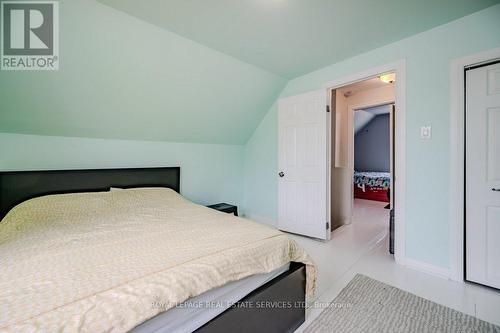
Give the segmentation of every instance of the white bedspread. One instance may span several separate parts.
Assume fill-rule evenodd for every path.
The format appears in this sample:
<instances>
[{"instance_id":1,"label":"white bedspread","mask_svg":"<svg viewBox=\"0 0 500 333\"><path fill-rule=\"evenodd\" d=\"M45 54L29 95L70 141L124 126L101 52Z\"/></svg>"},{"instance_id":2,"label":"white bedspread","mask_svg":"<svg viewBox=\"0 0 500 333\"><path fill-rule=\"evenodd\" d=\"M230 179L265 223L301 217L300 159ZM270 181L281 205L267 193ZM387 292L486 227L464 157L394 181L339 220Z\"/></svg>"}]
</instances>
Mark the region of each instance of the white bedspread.
<instances>
[{"instance_id":1,"label":"white bedspread","mask_svg":"<svg viewBox=\"0 0 500 333\"><path fill-rule=\"evenodd\" d=\"M193 332L204 325L235 304L256 289L275 278L289 269L290 265L288 264L267 274L256 274L237 281L230 282L221 287L212 289L198 296L189 299L179 306L171 309L160 314L135 327L130 333L180 333Z\"/></svg>"},{"instance_id":2,"label":"white bedspread","mask_svg":"<svg viewBox=\"0 0 500 333\"><path fill-rule=\"evenodd\" d=\"M254 274L271 272L291 261L307 263L307 292L313 293L315 282L315 270L309 257L296 243L277 230L191 203L170 189L137 189L112 192L72 194L48 196L26 201L12 210L0 224L0 332L31 332L35 331L54 332L125 332L157 314L206 291Z\"/></svg>"}]
</instances>

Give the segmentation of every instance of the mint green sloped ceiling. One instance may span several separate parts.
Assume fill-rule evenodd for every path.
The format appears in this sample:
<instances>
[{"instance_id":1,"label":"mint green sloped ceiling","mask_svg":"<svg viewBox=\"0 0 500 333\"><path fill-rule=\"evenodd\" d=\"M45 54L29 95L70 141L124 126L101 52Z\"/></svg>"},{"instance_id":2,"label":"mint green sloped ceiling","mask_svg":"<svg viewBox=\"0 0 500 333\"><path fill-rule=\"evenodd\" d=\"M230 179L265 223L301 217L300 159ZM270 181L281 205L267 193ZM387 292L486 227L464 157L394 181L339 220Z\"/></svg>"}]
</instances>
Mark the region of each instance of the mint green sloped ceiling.
<instances>
[{"instance_id":1,"label":"mint green sloped ceiling","mask_svg":"<svg viewBox=\"0 0 500 333\"><path fill-rule=\"evenodd\" d=\"M283 76L291 78L432 28L495 4L499 0L297 0L148 0L144 1L130 0L99 0L105 3L191 39Z\"/></svg>"},{"instance_id":2,"label":"mint green sloped ceiling","mask_svg":"<svg viewBox=\"0 0 500 333\"><path fill-rule=\"evenodd\" d=\"M33 71L0 71L0 132L63 136L204 143L241 144L245 143L286 82L283 78L184 38L93 0L60 1L60 70L51 72Z\"/></svg>"}]
</instances>

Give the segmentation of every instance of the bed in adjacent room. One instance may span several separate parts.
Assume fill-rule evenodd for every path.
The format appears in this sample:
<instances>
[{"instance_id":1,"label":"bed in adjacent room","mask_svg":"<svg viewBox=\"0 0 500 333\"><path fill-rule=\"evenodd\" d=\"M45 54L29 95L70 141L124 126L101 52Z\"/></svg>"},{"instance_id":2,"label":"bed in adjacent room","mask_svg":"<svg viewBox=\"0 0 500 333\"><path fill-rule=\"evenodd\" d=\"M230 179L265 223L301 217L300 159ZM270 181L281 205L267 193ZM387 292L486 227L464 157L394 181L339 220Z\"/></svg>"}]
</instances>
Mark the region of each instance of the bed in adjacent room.
<instances>
[{"instance_id":1,"label":"bed in adjacent room","mask_svg":"<svg viewBox=\"0 0 500 333\"><path fill-rule=\"evenodd\" d=\"M361 199L385 202L389 202L390 200L389 194L390 184L390 172L364 172L354 171L354 197Z\"/></svg>"},{"instance_id":2,"label":"bed in adjacent room","mask_svg":"<svg viewBox=\"0 0 500 333\"><path fill-rule=\"evenodd\" d=\"M314 291L315 269L308 255L282 232L254 222L192 203L177 193L179 174L174 176L175 188L160 187L155 171L146 169L117 169L115 173L103 170L19 173L0 173L1 217L5 215L0 224L0 250L2 257L0 272L0 332L77 332L182 332L198 330L204 332L245 327L258 327L263 324L278 330L295 328L303 322L303 306L297 311L285 312L280 323L270 310L246 309L230 305L246 299L300 301L306 292L310 294ZM155 186L109 191L109 186L128 187L141 184ZM308 278L303 286L304 266ZM77 194L70 189L79 183ZM243 315L249 322L237 321Z\"/></svg>"}]
</instances>

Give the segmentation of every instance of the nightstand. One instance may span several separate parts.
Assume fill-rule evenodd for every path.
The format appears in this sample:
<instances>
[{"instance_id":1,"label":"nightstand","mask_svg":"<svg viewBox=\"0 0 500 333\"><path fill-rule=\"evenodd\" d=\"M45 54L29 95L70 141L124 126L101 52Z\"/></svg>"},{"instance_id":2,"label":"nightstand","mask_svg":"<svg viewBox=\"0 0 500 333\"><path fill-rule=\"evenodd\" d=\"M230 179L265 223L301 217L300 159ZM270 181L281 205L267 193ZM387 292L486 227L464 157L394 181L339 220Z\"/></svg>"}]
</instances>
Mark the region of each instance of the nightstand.
<instances>
[{"instance_id":1,"label":"nightstand","mask_svg":"<svg viewBox=\"0 0 500 333\"><path fill-rule=\"evenodd\" d=\"M218 203L220 204L216 204L207 206L207 207L223 212L228 213L232 213L236 216L238 216L237 207L237 206L232 205L224 203Z\"/></svg>"}]
</instances>

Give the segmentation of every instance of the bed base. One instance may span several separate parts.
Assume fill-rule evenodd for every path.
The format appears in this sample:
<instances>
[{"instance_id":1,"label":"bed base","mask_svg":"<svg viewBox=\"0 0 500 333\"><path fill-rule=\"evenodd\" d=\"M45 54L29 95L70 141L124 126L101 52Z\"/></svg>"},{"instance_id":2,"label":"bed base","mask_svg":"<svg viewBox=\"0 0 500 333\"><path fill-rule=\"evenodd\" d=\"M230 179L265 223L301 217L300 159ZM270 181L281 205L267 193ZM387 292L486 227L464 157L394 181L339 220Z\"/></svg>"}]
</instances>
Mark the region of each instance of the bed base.
<instances>
[{"instance_id":1,"label":"bed base","mask_svg":"<svg viewBox=\"0 0 500 333\"><path fill-rule=\"evenodd\" d=\"M305 320L305 287L306 277L304 264L292 262L290 266L289 270L254 291L245 297L232 307L222 313L194 332L200 333L211 333L228 332L251 333L257 332L262 333L275 333L294 332Z\"/></svg>"},{"instance_id":2,"label":"bed base","mask_svg":"<svg viewBox=\"0 0 500 333\"><path fill-rule=\"evenodd\" d=\"M360 188L357 184L354 184L354 197L360 199L376 201L385 202L389 203L389 189L387 188L374 188L365 184L364 189Z\"/></svg>"}]
</instances>

